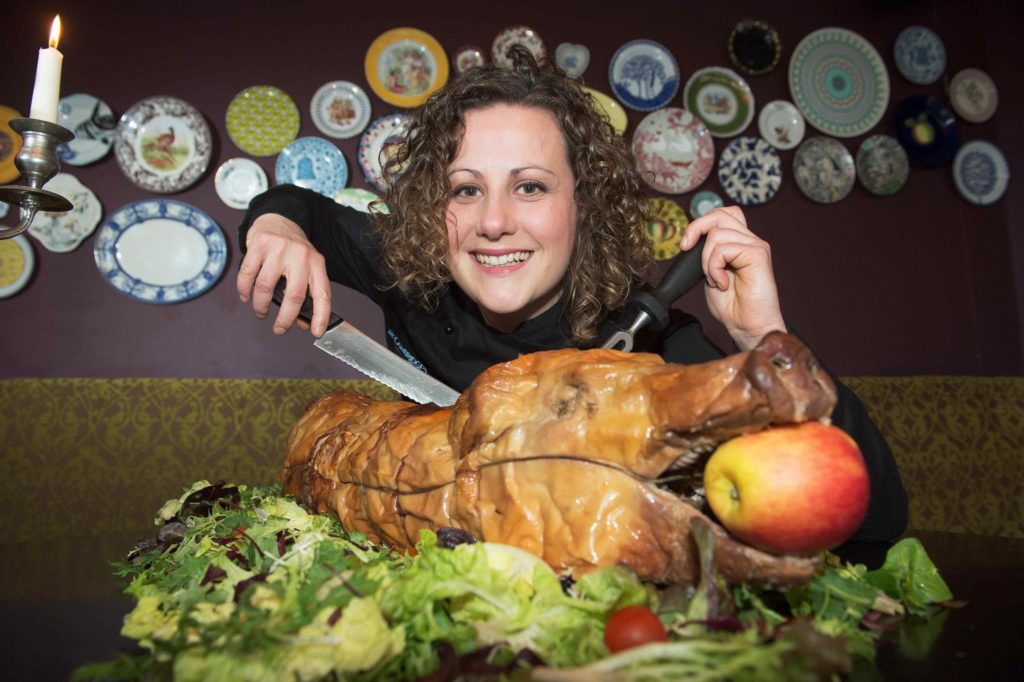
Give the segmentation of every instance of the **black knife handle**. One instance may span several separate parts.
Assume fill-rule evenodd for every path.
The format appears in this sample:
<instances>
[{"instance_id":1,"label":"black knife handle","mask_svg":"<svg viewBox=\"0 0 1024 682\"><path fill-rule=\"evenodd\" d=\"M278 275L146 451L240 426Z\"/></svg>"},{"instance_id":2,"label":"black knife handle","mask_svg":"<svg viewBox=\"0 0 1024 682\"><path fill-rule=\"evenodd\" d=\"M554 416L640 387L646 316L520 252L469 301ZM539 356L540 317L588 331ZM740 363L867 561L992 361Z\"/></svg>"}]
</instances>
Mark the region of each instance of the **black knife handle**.
<instances>
[{"instance_id":1,"label":"black knife handle","mask_svg":"<svg viewBox=\"0 0 1024 682\"><path fill-rule=\"evenodd\" d=\"M312 324L313 306L313 301L307 290L303 303L298 314L298 318L309 324ZM278 281L274 289L272 296L272 301L280 307L282 303L286 287L286 279L282 276ZM328 331L344 321L343 318L331 311L327 329Z\"/></svg>"},{"instance_id":2,"label":"black knife handle","mask_svg":"<svg viewBox=\"0 0 1024 682\"><path fill-rule=\"evenodd\" d=\"M669 309L673 303L704 279L702 264L702 253L706 240L706 235L702 235L696 244L689 250L678 255L673 261L656 288L648 292L638 292L634 298L635 305L652 318L650 324L656 331L666 327L669 317Z\"/></svg>"}]
</instances>

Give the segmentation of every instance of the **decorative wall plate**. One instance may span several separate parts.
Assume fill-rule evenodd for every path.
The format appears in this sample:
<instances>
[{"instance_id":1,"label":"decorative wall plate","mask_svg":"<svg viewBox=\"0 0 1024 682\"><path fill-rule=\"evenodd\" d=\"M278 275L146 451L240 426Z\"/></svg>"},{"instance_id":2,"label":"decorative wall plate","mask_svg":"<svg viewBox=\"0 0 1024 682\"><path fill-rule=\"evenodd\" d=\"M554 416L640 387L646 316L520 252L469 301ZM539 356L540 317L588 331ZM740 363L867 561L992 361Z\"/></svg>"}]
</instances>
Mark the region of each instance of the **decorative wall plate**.
<instances>
[{"instance_id":1,"label":"decorative wall plate","mask_svg":"<svg viewBox=\"0 0 1024 682\"><path fill-rule=\"evenodd\" d=\"M719 181L727 195L738 204L747 206L765 203L773 197L781 185L782 180L781 159L777 151L765 141L755 137L744 136L733 139L719 157L718 171Z\"/></svg>"},{"instance_id":2,"label":"decorative wall plate","mask_svg":"<svg viewBox=\"0 0 1024 682\"><path fill-rule=\"evenodd\" d=\"M959 134L954 113L946 103L934 97L922 95L913 95L903 100L895 109L893 116L895 136L907 153L911 163L925 167L934 167L950 162L959 146Z\"/></svg>"},{"instance_id":3,"label":"decorative wall plate","mask_svg":"<svg viewBox=\"0 0 1024 682\"><path fill-rule=\"evenodd\" d=\"M754 99L752 91L744 79L731 69L713 66L700 69L689 78L684 89L683 100L685 108L697 115L704 123L713 136L720 137L732 137L742 132L750 124L754 114Z\"/></svg>"},{"instance_id":4,"label":"decorative wall plate","mask_svg":"<svg viewBox=\"0 0 1024 682\"><path fill-rule=\"evenodd\" d=\"M838 202L847 196L854 186L856 173L854 159L846 147L837 139L821 136L806 139L795 152L793 164L794 178L800 190L808 197L817 202L826 204Z\"/></svg>"},{"instance_id":5,"label":"decorative wall plate","mask_svg":"<svg viewBox=\"0 0 1024 682\"><path fill-rule=\"evenodd\" d=\"M932 30L923 26L915 25L902 29L894 44L894 61L897 69L909 82L920 85L927 85L935 82L940 78L946 67L946 51L941 38Z\"/></svg>"},{"instance_id":6,"label":"decorative wall plate","mask_svg":"<svg viewBox=\"0 0 1024 682\"><path fill-rule=\"evenodd\" d=\"M805 121L796 106L786 100L775 100L762 107L758 119L758 126L761 137L767 141L776 148L782 150L794 148L802 141L805 133Z\"/></svg>"},{"instance_id":7,"label":"decorative wall plate","mask_svg":"<svg viewBox=\"0 0 1024 682\"><path fill-rule=\"evenodd\" d=\"M195 298L213 286L223 272L227 259L226 240L220 228L212 218L198 208L182 202L164 199L148 199L127 204L114 212L100 228L94 241L94 258L101 275L114 289L131 298L150 304L171 304Z\"/></svg>"},{"instance_id":8,"label":"decorative wall plate","mask_svg":"<svg viewBox=\"0 0 1024 682\"><path fill-rule=\"evenodd\" d=\"M20 173L15 164L15 159L22 146L22 137L10 127L10 120L23 117L18 111L12 108L0 105L0 184L7 184L18 178Z\"/></svg>"},{"instance_id":9,"label":"decorative wall plate","mask_svg":"<svg viewBox=\"0 0 1024 682\"><path fill-rule=\"evenodd\" d=\"M950 103L957 114L967 121L975 123L984 122L993 116L998 106L998 90L993 80L983 71L969 67L957 73L950 82L949 91Z\"/></svg>"},{"instance_id":10,"label":"decorative wall plate","mask_svg":"<svg viewBox=\"0 0 1024 682\"><path fill-rule=\"evenodd\" d=\"M35 265L35 259L34 252L28 239L23 235L18 235L0 241L0 299L11 297L20 291L26 286L34 271Z\"/></svg>"},{"instance_id":11,"label":"decorative wall plate","mask_svg":"<svg viewBox=\"0 0 1024 682\"><path fill-rule=\"evenodd\" d=\"M360 188L349 187L336 191L332 197L336 203L358 210L365 213L381 213L386 214L390 211L378 195L370 191ZM377 202L374 206L370 207L373 202Z\"/></svg>"},{"instance_id":12,"label":"decorative wall plate","mask_svg":"<svg viewBox=\"0 0 1024 682\"><path fill-rule=\"evenodd\" d=\"M714 192L705 190L693 194L690 204L690 213L695 218L702 217L710 211L724 205L720 196Z\"/></svg>"},{"instance_id":13,"label":"decorative wall plate","mask_svg":"<svg viewBox=\"0 0 1024 682\"><path fill-rule=\"evenodd\" d=\"M594 99L601 113L605 114L613 127L620 135L625 134L628 124L628 115L624 108L614 99L606 94L585 86L583 86L583 90L590 94Z\"/></svg>"},{"instance_id":14,"label":"decorative wall plate","mask_svg":"<svg viewBox=\"0 0 1024 682\"><path fill-rule=\"evenodd\" d=\"M322 138L314 137L301 137L290 144L278 155L275 167L275 184L292 184L315 191L326 196L331 196L346 185L348 180L348 166L342 152L332 143Z\"/></svg>"},{"instance_id":15,"label":"decorative wall plate","mask_svg":"<svg viewBox=\"0 0 1024 682\"><path fill-rule=\"evenodd\" d=\"M434 92L446 84L449 76L448 58L441 45L433 36L419 29L404 27L389 30L377 37L370 46L365 56L364 65L366 79L374 93L387 103L404 108L412 108L420 105Z\"/></svg>"},{"instance_id":16,"label":"decorative wall plate","mask_svg":"<svg viewBox=\"0 0 1024 682\"><path fill-rule=\"evenodd\" d=\"M264 169L251 159L238 157L226 161L219 167L215 175L215 189L220 199L228 206L235 209L246 210L254 197L268 189L268 179Z\"/></svg>"},{"instance_id":17,"label":"decorative wall plate","mask_svg":"<svg viewBox=\"0 0 1024 682\"><path fill-rule=\"evenodd\" d=\"M62 253L70 252L77 248L81 242L95 230L102 217L102 205L92 190L83 185L75 176L67 173L58 173L45 184L43 189L62 195L69 200L73 208L66 212L38 212L27 232L41 242L44 247L53 252Z\"/></svg>"},{"instance_id":18,"label":"decorative wall plate","mask_svg":"<svg viewBox=\"0 0 1024 682\"><path fill-rule=\"evenodd\" d=\"M960 194L968 201L975 204L986 205L993 203L1002 197L1008 187L1009 177L1009 169L1005 157L999 149L986 141L975 140L965 144L957 153L953 163L953 180Z\"/></svg>"},{"instance_id":19,"label":"decorative wall plate","mask_svg":"<svg viewBox=\"0 0 1024 682\"><path fill-rule=\"evenodd\" d=\"M332 138L347 139L359 135L370 121L371 113L370 101L364 90L354 83L339 80L326 83L317 90L311 101L310 107L312 120L319 131Z\"/></svg>"},{"instance_id":20,"label":"decorative wall plate","mask_svg":"<svg viewBox=\"0 0 1024 682\"><path fill-rule=\"evenodd\" d=\"M859 147L856 158L856 174L862 185L871 193L884 196L894 194L904 186L909 176L909 160L905 150L895 138L887 135L873 135L864 140Z\"/></svg>"},{"instance_id":21,"label":"decorative wall plate","mask_svg":"<svg viewBox=\"0 0 1024 682\"><path fill-rule=\"evenodd\" d=\"M128 179L140 188L156 193L170 193L183 190L197 182L206 170L212 157L212 140L210 128L202 114L188 102L174 97L155 96L143 99L130 107L120 118L115 138L115 156L121 170Z\"/></svg>"},{"instance_id":22,"label":"decorative wall plate","mask_svg":"<svg viewBox=\"0 0 1024 682\"><path fill-rule=\"evenodd\" d=\"M226 126L229 137L239 149L254 156L271 156L278 153L298 136L300 125L299 110L292 98L282 90L273 86L251 86L238 93L229 104L226 113Z\"/></svg>"},{"instance_id":23,"label":"decorative wall plate","mask_svg":"<svg viewBox=\"0 0 1024 682\"><path fill-rule=\"evenodd\" d=\"M654 189L669 194L680 194L690 191L700 185L709 176L714 164L714 145L710 133L701 121L690 112L680 108L668 107L650 113L639 123L632 137L632 151L639 171L643 180Z\"/></svg>"},{"instance_id":24,"label":"decorative wall plate","mask_svg":"<svg viewBox=\"0 0 1024 682\"><path fill-rule=\"evenodd\" d=\"M60 162L75 166L84 166L102 159L110 150L114 142L118 120L109 105L94 96L80 93L63 97L59 100L57 123L75 134L74 139L67 143L59 145L57 152Z\"/></svg>"},{"instance_id":25,"label":"decorative wall plate","mask_svg":"<svg viewBox=\"0 0 1024 682\"><path fill-rule=\"evenodd\" d=\"M492 63L511 68L512 62L507 56L507 51L513 44L520 44L527 48L538 62L542 61L547 55L546 47L543 40L538 33L528 26L518 25L508 27L499 32L492 42L491 51Z\"/></svg>"},{"instance_id":26,"label":"decorative wall plate","mask_svg":"<svg viewBox=\"0 0 1024 682\"><path fill-rule=\"evenodd\" d=\"M588 48L582 44L562 43L557 46L555 54L555 59L557 66L563 70L569 78L578 78L583 75L590 63L590 52Z\"/></svg>"},{"instance_id":27,"label":"decorative wall plate","mask_svg":"<svg viewBox=\"0 0 1024 682\"><path fill-rule=\"evenodd\" d=\"M624 43L614 54L609 65L609 80L613 93L624 105L635 110L647 112L667 106L678 91L681 79L677 60L666 47L652 40L639 39Z\"/></svg>"},{"instance_id":28,"label":"decorative wall plate","mask_svg":"<svg viewBox=\"0 0 1024 682\"><path fill-rule=\"evenodd\" d=\"M867 132L877 124L885 112L889 100L890 84L885 65L877 51L866 39L851 31L841 28L824 28L808 34L795 48L789 66L789 85L793 100L811 125L824 133L838 137L854 137Z\"/></svg>"},{"instance_id":29,"label":"decorative wall plate","mask_svg":"<svg viewBox=\"0 0 1024 682\"><path fill-rule=\"evenodd\" d=\"M672 199L661 197L647 199L651 220L646 224L647 234L651 241L655 260L668 260L679 254L681 239L689 221L682 207Z\"/></svg>"},{"instance_id":30,"label":"decorative wall plate","mask_svg":"<svg viewBox=\"0 0 1024 682\"><path fill-rule=\"evenodd\" d=\"M484 65L486 61L483 50L479 47L474 45L467 45L456 51L453 58L453 62L456 72L460 74L472 68Z\"/></svg>"},{"instance_id":31,"label":"decorative wall plate","mask_svg":"<svg viewBox=\"0 0 1024 682\"><path fill-rule=\"evenodd\" d=\"M366 181L380 192L384 192L383 181L384 177L382 161L386 162L388 147L393 144L401 143L405 136L410 120L410 115L403 113L397 113L381 117L372 122L360 139L358 150L358 163Z\"/></svg>"},{"instance_id":32,"label":"decorative wall plate","mask_svg":"<svg viewBox=\"0 0 1024 682\"><path fill-rule=\"evenodd\" d=\"M781 57L781 44L778 34L774 28L765 22L756 20L745 20L738 23L731 32L728 41L728 51L733 64L742 71L751 75L760 75L768 73L776 67Z\"/></svg>"}]
</instances>

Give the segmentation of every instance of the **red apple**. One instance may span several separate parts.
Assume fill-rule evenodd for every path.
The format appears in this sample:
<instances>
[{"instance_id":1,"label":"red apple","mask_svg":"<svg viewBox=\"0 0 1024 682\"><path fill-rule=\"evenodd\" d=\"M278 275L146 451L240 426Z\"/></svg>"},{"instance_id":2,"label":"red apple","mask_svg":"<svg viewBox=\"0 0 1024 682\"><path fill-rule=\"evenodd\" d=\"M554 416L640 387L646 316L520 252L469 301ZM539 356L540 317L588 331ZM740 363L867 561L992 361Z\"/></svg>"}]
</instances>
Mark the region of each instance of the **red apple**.
<instances>
[{"instance_id":1,"label":"red apple","mask_svg":"<svg viewBox=\"0 0 1024 682\"><path fill-rule=\"evenodd\" d=\"M848 538L859 526L866 512L870 494L868 473L857 444L841 429L815 422L779 427L735 438L721 445L709 459L704 474L706 496L711 508L722 523L732 534L751 545L772 553L809 555L834 546Z\"/></svg>"}]
</instances>

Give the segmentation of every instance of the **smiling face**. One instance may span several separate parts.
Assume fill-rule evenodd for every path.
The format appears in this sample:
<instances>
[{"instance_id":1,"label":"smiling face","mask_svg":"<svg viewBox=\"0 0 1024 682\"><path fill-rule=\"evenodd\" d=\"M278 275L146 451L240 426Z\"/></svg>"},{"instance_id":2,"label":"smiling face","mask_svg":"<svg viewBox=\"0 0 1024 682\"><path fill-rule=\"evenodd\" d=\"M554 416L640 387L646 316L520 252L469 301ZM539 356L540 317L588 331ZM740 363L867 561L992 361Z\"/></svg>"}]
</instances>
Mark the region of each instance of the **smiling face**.
<instances>
[{"instance_id":1,"label":"smiling face","mask_svg":"<svg viewBox=\"0 0 1024 682\"><path fill-rule=\"evenodd\" d=\"M452 195L447 206L448 268L457 285L478 305L487 324L506 333L551 307L562 294L562 283L576 240L576 209L574 176L568 158L564 137L554 116L544 109L501 104L465 113L465 130L457 155L448 168Z\"/></svg>"}]
</instances>

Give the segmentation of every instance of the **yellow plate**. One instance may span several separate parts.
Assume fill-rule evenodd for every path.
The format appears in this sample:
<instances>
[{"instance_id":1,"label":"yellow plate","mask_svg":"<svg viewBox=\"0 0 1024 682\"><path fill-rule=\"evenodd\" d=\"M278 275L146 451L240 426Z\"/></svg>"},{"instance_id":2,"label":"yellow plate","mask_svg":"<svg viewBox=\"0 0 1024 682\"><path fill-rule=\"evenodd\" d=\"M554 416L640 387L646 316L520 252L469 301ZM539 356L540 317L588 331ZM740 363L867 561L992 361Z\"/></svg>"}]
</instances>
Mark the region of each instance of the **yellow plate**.
<instances>
[{"instance_id":1,"label":"yellow plate","mask_svg":"<svg viewBox=\"0 0 1024 682\"><path fill-rule=\"evenodd\" d=\"M434 92L446 84L449 74L449 64L447 56L439 42L426 32L413 28L396 28L381 34L371 45L366 54L364 65L366 79L374 93L384 101L399 107L410 108L420 105Z\"/></svg>"},{"instance_id":2,"label":"yellow plate","mask_svg":"<svg viewBox=\"0 0 1024 682\"><path fill-rule=\"evenodd\" d=\"M647 232L652 242L655 258L659 260L667 260L676 256L680 251L680 241L689 221L682 207L672 199L659 197L648 199L648 203L651 215L651 222L647 222Z\"/></svg>"},{"instance_id":3,"label":"yellow plate","mask_svg":"<svg viewBox=\"0 0 1024 682\"><path fill-rule=\"evenodd\" d=\"M15 159L22 146L22 137L10 127L9 122L14 119L21 118L21 113L9 107L0 105L0 184L7 184L18 178L20 174L15 164Z\"/></svg>"},{"instance_id":4,"label":"yellow plate","mask_svg":"<svg viewBox=\"0 0 1024 682\"><path fill-rule=\"evenodd\" d=\"M606 94L585 86L583 86L583 90L590 94L598 104L599 111L606 115L614 129L621 135L625 132L628 122L627 114L624 108L616 101L611 97Z\"/></svg>"},{"instance_id":5,"label":"yellow plate","mask_svg":"<svg viewBox=\"0 0 1024 682\"><path fill-rule=\"evenodd\" d=\"M298 107L288 94L275 86L252 86L238 93L229 104L226 114L226 124L229 137L239 149L254 156L274 156L296 139L300 128L300 117Z\"/></svg>"}]
</instances>

